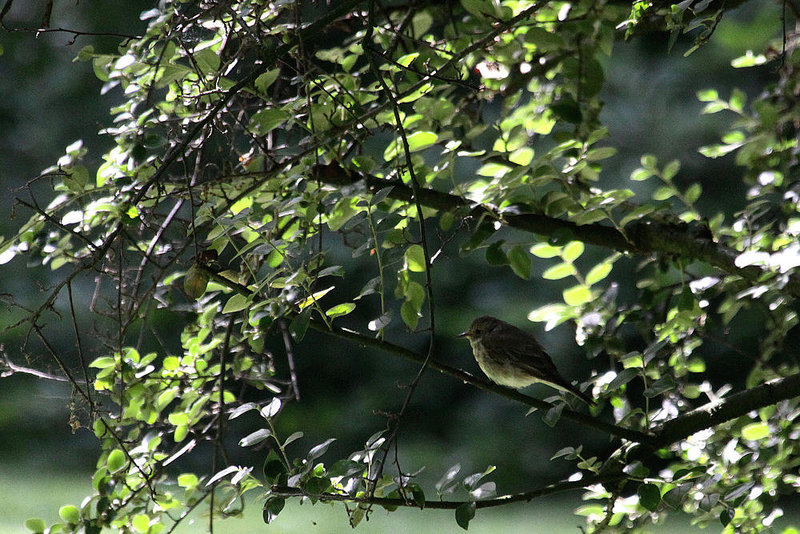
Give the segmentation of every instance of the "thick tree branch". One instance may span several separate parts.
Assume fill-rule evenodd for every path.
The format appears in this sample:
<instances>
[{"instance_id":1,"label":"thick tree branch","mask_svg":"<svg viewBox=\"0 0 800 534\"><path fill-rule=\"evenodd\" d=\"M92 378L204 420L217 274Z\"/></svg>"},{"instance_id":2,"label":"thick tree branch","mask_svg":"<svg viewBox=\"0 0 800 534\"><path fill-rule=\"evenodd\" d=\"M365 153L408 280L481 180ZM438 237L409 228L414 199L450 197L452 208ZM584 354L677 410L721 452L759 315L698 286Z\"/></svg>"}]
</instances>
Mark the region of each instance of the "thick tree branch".
<instances>
[{"instance_id":1,"label":"thick tree branch","mask_svg":"<svg viewBox=\"0 0 800 534\"><path fill-rule=\"evenodd\" d=\"M729 274L738 276L752 283L771 276L771 272L753 265L741 268L734 264L739 252L718 242L701 233L696 235L688 225L671 224L641 219L626 224L624 235L615 228L595 223L583 225L561 219L533 213L509 214L500 212L490 205L479 204L460 196L421 187L419 191L419 202L424 206L443 211L466 210L474 217L489 217L515 229L547 236L566 236L585 243L604 247L619 251L644 255L650 254L675 255L705 262ZM315 176L328 185L344 186L364 182L368 189L376 191L388 187L393 187L389 197L410 202L413 198L413 192L410 187L398 181L391 181L345 169L335 164L315 167ZM793 295L800 298L800 279L795 274L787 277L785 288Z\"/></svg>"},{"instance_id":2,"label":"thick tree branch","mask_svg":"<svg viewBox=\"0 0 800 534\"><path fill-rule=\"evenodd\" d=\"M628 454L626 460L631 461L644 458L655 450L672 444L684 439L701 430L709 429L747 414L748 412L772 405L782 401L800 396L800 373L783 378L775 379L750 389L732 395L721 401L709 403L666 422L656 429L652 441L637 447Z\"/></svg>"}]
</instances>

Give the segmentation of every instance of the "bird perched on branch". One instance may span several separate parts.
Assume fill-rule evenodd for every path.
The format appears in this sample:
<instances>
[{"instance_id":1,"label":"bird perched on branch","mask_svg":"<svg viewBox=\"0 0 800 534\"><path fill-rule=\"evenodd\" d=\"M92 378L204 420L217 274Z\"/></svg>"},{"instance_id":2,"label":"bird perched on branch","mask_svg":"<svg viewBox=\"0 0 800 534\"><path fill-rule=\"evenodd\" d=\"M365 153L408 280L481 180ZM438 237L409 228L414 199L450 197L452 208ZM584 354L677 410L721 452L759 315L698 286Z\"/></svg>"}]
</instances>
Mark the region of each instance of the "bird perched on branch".
<instances>
[{"instance_id":1,"label":"bird perched on branch","mask_svg":"<svg viewBox=\"0 0 800 534\"><path fill-rule=\"evenodd\" d=\"M502 320L489 316L482 316L473 321L468 330L458 336L469 339L475 357L480 367L490 380L498 384L515 388L521 388L537 382L545 383L555 388L571 393L590 405L596 405L595 401L568 382L559 374L549 355L532 335Z\"/></svg>"}]
</instances>

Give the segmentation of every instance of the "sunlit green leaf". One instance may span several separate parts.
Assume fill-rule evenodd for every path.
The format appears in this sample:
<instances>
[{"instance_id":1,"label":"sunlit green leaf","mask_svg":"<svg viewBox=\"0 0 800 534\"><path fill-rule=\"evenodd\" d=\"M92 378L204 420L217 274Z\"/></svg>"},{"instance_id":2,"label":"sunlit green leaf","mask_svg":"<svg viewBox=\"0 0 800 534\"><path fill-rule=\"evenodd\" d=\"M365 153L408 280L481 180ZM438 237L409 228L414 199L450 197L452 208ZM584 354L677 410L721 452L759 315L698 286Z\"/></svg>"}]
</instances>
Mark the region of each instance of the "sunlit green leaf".
<instances>
[{"instance_id":1,"label":"sunlit green leaf","mask_svg":"<svg viewBox=\"0 0 800 534\"><path fill-rule=\"evenodd\" d=\"M539 243L531 247L530 252L534 255L540 258L550 258L561 255L561 247L553 246L547 243Z\"/></svg>"},{"instance_id":2,"label":"sunlit green leaf","mask_svg":"<svg viewBox=\"0 0 800 534\"><path fill-rule=\"evenodd\" d=\"M65 522L73 524L77 524L80 520L80 512L76 506L70 505L64 505L59 508L59 515Z\"/></svg>"},{"instance_id":3,"label":"sunlit green leaf","mask_svg":"<svg viewBox=\"0 0 800 534\"><path fill-rule=\"evenodd\" d=\"M414 244L407 248L404 256L406 265L409 270L413 272L425 272L426 268L426 264L424 250L421 245Z\"/></svg>"},{"instance_id":4,"label":"sunlit green leaf","mask_svg":"<svg viewBox=\"0 0 800 534\"><path fill-rule=\"evenodd\" d=\"M578 285L565 290L562 292L563 299L566 304L572 306L580 306L594 299L590 289L587 287L582 285Z\"/></svg>"},{"instance_id":5,"label":"sunlit green leaf","mask_svg":"<svg viewBox=\"0 0 800 534\"><path fill-rule=\"evenodd\" d=\"M577 258L581 256L585 249L583 242L579 241L572 241L563 247L562 256L566 262L574 262Z\"/></svg>"},{"instance_id":6,"label":"sunlit green leaf","mask_svg":"<svg viewBox=\"0 0 800 534\"><path fill-rule=\"evenodd\" d=\"M546 269L541 277L550 280L556 280L564 278L578 273L574 266L570 263L562 263Z\"/></svg>"},{"instance_id":7,"label":"sunlit green leaf","mask_svg":"<svg viewBox=\"0 0 800 534\"><path fill-rule=\"evenodd\" d=\"M437 141L438 137L434 132L417 131L409 135L407 139L408 140L409 148L411 152L422 150L431 146Z\"/></svg>"},{"instance_id":8,"label":"sunlit green leaf","mask_svg":"<svg viewBox=\"0 0 800 534\"><path fill-rule=\"evenodd\" d=\"M349 314L356 308L356 304L347 302L337 305L329 309L325 312L328 317L333 318Z\"/></svg>"},{"instance_id":9,"label":"sunlit green leaf","mask_svg":"<svg viewBox=\"0 0 800 534\"><path fill-rule=\"evenodd\" d=\"M770 435L770 430L767 422L758 422L749 424L743 427L741 431L743 439L754 441L762 440Z\"/></svg>"},{"instance_id":10,"label":"sunlit green leaf","mask_svg":"<svg viewBox=\"0 0 800 534\"><path fill-rule=\"evenodd\" d=\"M127 458L125 454L122 450L118 449L113 449L109 454L106 464L107 468L111 473L115 473L124 469L127 463Z\"/></svg>"},{"instance_id":11,"label":"sunlit green leaf","mask_svg":"<svg viewBox=\"0 0 800 534\"><path fill-rule=\"evenodd\" d=\"M587 274L585 278L585 283L589 286L593 285L606 278L613 268L613 264L609 262L602 262L595 265Z\"/></svg>"}]
</instances>

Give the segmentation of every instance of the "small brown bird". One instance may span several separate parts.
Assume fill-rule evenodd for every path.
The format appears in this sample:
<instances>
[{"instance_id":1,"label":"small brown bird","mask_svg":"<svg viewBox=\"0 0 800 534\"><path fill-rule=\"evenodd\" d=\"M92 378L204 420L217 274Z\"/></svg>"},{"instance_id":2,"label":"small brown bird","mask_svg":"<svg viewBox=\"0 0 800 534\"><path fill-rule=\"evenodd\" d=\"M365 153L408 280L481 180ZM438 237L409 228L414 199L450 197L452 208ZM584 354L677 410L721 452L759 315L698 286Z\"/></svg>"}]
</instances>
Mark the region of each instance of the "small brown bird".
<instances>
[{"instance_id":1,"label":"small brown bird","mask_svg":"<svg viewBox=\"0 0 800 534\"><path fill-rule=\"evenodd\" d=\"M550 357L545 350L532 335L512 325L494 317L483 316L474 320L468 330L458 336L469 339L475 357L480 367L490 380L498 384L515 388L521 388L537 382L545 383L555 388L571 393L590 405L596 405L594 400L561 377Z\"/></svg>"}]
</instances>

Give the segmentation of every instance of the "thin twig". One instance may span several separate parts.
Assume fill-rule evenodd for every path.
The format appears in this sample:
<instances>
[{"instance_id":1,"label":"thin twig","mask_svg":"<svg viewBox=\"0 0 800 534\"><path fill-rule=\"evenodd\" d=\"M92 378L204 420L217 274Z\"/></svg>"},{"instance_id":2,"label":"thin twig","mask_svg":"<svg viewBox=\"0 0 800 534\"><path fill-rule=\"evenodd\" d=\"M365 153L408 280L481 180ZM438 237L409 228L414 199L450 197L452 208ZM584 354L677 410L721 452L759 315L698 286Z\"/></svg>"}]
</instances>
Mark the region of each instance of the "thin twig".
<instances>
[{"instance_id":1,"label":"thin twig","mask_svg":"<svg viewBox=\"0 0 800 534\"><path fill-rule=\"evenodd\" d=\"M293 394L296 401L300 401L300 396L297 375L295 367L291 338L285 320L280 318L278 322L284 344L289 370Z\"/></svg>"}]
</instances>

